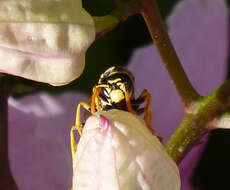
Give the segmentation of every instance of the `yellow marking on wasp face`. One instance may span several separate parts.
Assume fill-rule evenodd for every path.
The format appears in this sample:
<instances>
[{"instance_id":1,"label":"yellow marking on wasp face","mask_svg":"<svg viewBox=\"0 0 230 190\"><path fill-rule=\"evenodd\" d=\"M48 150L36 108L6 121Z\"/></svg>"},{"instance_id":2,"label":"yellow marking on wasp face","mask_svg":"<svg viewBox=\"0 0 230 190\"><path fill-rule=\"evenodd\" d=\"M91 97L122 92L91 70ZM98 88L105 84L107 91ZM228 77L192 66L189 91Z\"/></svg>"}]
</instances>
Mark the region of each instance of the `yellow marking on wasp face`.
<instances>
[{"instance_id":1,"label":"yellow marking on wasp face","mask_svg":"<svg viewBox=\"0 0 230 190\"><path fill-rule=\"evenodd\" d=\"M124 95L123 91L119 89L115 89L117 90L112 90L110 94L111 101L115 103L119 103L120 102L125 98Z\"/></svg>"},{"instance_id":2,"label":"yellow marking on wasp face","mask_svg":"<svg viewBox=\"0 0 230 190\"><path fill-rule=\"evenodd\" d=\"M121 82L117 82L116 84L118 85L121 90L125 91L125 84Z\"/></svg>"},{"instance_id":3,"label":"yellow marking on wasp face","mask_svg":"<svg viewBox=\"0 0 230 190\"><path fill-rule=\"evenodd\" d=\"M119 81L121 81L121 79L119 78L117 78L113 80L108 80L108 82L109 84L116 83Z\"/></svg>"},{"instance_id":4,"label":"yellow marking on wasp face","mask_svg":"<svg viewBox=\"0 0 230 190\"><path fill-rule=\"evenodd\" d=\"M96 85L95 88L100 88L105 87L103 88L108 88L110 86L107 84L98 84L100 85Z\"/></svg>"}]
</instances>

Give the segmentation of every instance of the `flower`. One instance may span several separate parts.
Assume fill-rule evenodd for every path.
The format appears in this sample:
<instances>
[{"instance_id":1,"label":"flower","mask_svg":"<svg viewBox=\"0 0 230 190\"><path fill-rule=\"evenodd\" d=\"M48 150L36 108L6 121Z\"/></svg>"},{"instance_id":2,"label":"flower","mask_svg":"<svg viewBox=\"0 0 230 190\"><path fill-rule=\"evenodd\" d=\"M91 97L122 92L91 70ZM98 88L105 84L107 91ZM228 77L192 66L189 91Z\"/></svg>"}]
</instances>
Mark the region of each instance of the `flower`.
<instances>
[{"instance_id":1,"label":"flower","mask_svg":"<svg viewBox=\"0 0 230 190\"><path fill-rule=\"evenodd\" d=\"M108 190L106 189L123 190L135 189L146 190L154 189L163 190L180 190L180 178L177 166L164 150L162 145L156 136L152 135L150 131L147 128L143 119L138 116L126 111L111 109L113 110L98 112L87 119L83 129L83 133L80 139L73 161L73 190L90 190L95 189Z\"/></svg>"},{"instance_id":2,"label":"flower","mask_svg":"<svg viewBox=\"0 0 230 190\"><path fill-rule=\"evenodd\" d=\"M74 119L74 113L78 102L83 101L88 101L88 97L84 96L79 93L68 93L53 96L45 94L37 94L29 95L17 100L10 98L9 105L9 150L10 164L14 177L19 189L28 190L52 189L59 190L67 189L71 186L72 172L71 157L69 141L69 132ZM189 0L185 1L181 1L168 19L167 25L176 50L190 79L197 90L203 95L207 95L224 81L226 70L228 50L227 30L228 24L227 17L228 13L222 1L210 0L205 2L198 0ZM137 94L141 92L146 87L152 95L153 107L153 127L159 136L163 137L165 143L169 137L178 125L183 117L183 107L166 71L165 70L153 45L148 45L135 51L128 67L134 73L136 80L136 86ZM182 186L180 190L191 190L198 189L191 185L190 179L200 157L204 143L194 147L185 158L180 165L180 170ZM228 167L225 167L225 171L221 172L212 172L206 171L216 178L204 183L213 185L213 189L218 189L220 184L227 189L228 183L222 183L227 171ZM222 157L226 157L226 155L218 155L219 160L223 161ZM227 149L227 145L222 143L222 149ZM220 170L224 170L223 166Z\"/></svg>"},{"instance_id":3,"label":"flower","mask_svg":"<svg viewBox=\"0 0 230 190\"><path fill-rule=\"evenodd\" d=\"M95 26L92 18L82 7L81 0L24 0L2 0L0 4L0 71L6 73L23 77L28 79L51 84L56 86L66 84L80 76L84 68L85 62L85 52L95 38Z\"/></svg>"}]
</instances>

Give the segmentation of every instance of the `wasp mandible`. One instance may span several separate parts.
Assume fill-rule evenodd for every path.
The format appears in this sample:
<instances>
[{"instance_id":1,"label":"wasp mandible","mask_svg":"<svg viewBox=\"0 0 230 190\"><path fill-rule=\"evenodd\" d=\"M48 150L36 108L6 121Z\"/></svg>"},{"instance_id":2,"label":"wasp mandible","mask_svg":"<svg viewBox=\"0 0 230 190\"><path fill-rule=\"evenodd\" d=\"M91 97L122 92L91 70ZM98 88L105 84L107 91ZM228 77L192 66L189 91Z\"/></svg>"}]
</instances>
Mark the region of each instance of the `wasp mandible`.
<instances>
[{"instance_id":1,"label":"wasp mandible","mask_svg":"<svg viewBox=\"0 0 230 190\"><path fill-rule=\"evenodd\" d=\"M71 143L72 159L76 151L77 144L74 137L74 132L76 129L81 137L82 131L81 114L80 110L81 106L85 108L88 111L93 114L98 111L108 110L113 109L118 109L130 112L134 114L140 115L144 112L144 118L146 125L151 132L151 133L155 134L152 128L152 118L151 95L145 88L137 99L135 97L135 91L134 76L130 71L123 67L117 66L113 66L108 69L103 73L101 74L99 79L96 85L94 86L91 98L90 99L90 103L80 102L77 107L76 111L76 115L75 124L71 129L70 136L71 134ZM144 103L146 100L146 104L144 108L140 108L140 105Z\"/></svg>"}]
</instances>

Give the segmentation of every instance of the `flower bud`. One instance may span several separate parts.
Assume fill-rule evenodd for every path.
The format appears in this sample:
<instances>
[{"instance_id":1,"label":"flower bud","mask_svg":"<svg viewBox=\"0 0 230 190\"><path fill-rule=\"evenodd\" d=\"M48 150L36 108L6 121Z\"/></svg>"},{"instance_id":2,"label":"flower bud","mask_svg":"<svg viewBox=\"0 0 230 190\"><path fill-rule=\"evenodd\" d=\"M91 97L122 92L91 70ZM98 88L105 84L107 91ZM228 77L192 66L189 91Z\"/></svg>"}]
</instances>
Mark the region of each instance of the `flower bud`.
<instances>
[{"instance_id":1,"label":"flower bud","mask_svg":"<svg viewBox=\"0 0 230 190\"><path fill-rule=\"evenodd\" d=\"M82 135L79 142L75 156L73 160L73 190L91 190L93 189L108 190L180 190L180 179L178 169L175 163L164 150L162 145L156 136L152 135L146 126L144 120L140 117L129 112L113 109L113 110L98 112L94 115L88 118L85 124Z\"/></svg>"},{"instance_id":2,"label":"flower bud","mask_svg":"<svg viewBox=\"0 0 230 190\"><path fill-rule=\"evenodd\" d=\"M6 73L19 76L33 80L51 84L54 85L63 85L68 83L80 76L84 68L85 62L85 52L95 38L95 26L92 18L82 7L81 0L1 0L0 4L0 72Z\"/></svg>"}]
</instances>

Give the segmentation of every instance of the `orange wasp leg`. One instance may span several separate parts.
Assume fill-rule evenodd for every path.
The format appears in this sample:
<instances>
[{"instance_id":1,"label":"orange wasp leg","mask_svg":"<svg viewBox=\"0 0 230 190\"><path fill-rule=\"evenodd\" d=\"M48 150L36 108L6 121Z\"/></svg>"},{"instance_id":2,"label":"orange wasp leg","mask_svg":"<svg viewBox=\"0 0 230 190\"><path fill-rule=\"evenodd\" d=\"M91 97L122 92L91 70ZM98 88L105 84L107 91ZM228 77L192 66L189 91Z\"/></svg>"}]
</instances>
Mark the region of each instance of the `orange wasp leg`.
<instances>
[{"instance_id":1,"label":"orange wasp leg","mask_svg":"<svg viewBox=\"0 0 230 190\"><path fill-rule=\"evenodd\" d=\"M95 86L93 90L93 94L91 98L91 105L88 104L84 102L80 102L76 110L76 114L75 125L71 127L70 136L71 146L72 158L72 160L75 153L76 153L77 145L74 135L74 131L78 131L78 132L81 137L82 133L82 126L83 128L81 121L81 106L91 113L95 113L97 108L97 111L100 111L99 99L100 87L102 86Z\"/></svg>"},{"instance_id":2,"label":"orange wasp leg","mask_svg":"<svg viewBox=\"0 0 230 190\"><path fill-rule=\"evenodd\" d=\"M92 114L96 112L96 108L98 112L99 111L102 109L100 109L99 100L99 95L101 86L99 84L97 87L96 85L93 89L93 93L91 99L91 112Z\"/></svg>"},{"instance_id":3,"label":"orange wasp leg","mask_svg":"<svg viewBox=\"0 0 230 190\"><path fill-rule=\"evenodd\" d=\"M81 137L82 133L82 129L81 116L80 110L81 106L87 110L90 111L90 105L88 105L88 104L84 102L80 102L78 105L77 109L76 110L76 115L75 124L76 125L72 126L70 133L70 140L71 146L72 160L76 152L77 146L77 145L74 135L74 131L77 131Z\"/></svg>"},{"instance_id":4,"label":"orange wasp leg","mask_svg":"<svg viewBox=\"0 0 230 190\"><path fill-rule=\"evenodd\" d=\"M130 101L130 97L129 93L125 87L125 98L128 111L134 114L136 114L136 113L133 109Z\"/></svg>"},{"instance_id":5,"label":"orange wasp leg","mask_svg":"<svg viewBox=\"0 0 230 190\"><path fill-rule=\"evenodd\" d=\"M148 128L152 133L153 134L155 134L154 130L152 128L152 104L151 95L145 88L140 95L138 99L142 99L141 98L145 100L146 101L146 105L144 111L145 112L144 119Z\"/></svg>"}]
</instances>

